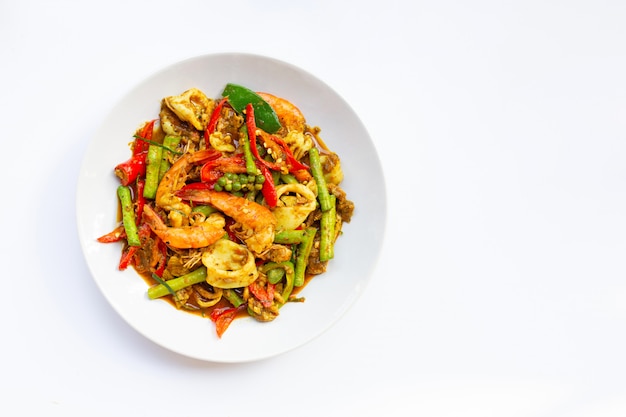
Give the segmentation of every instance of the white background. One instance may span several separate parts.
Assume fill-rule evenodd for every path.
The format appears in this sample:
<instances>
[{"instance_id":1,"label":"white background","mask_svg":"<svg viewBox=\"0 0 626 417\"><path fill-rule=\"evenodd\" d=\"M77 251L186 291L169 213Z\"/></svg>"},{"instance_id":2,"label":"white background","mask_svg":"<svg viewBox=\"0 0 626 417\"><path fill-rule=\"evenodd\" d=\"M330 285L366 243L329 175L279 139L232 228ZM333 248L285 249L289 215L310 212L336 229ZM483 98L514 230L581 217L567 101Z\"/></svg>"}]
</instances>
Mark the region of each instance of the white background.
<instances>
[{"instance_id":1,"label":"white background","mask_svg":"<svg viewBox=\"0 0 626 417\"><path fill-rule=\"evenodd\" d=\"M431 417L504 416L612 417L626 415L626 192L626 3L618 0L474 1L155 1L59 2L0 0L0 112L2 200L1 205L0 398L3 407L16 407L10 415L170 416L174 415L425 416ZM286 354L259 362L229 365L200 362L164 350L133 331L107 304L89 274L78 242L75 218L76 183L82 156L100 121L125 92L148 75L176 61L211 52L252 52L288 61L323 79L351 104L371 134L381 158L388 190L388 222L384 248L367 290L341 321L314 341Z\"/></svg>"}]
</instances>

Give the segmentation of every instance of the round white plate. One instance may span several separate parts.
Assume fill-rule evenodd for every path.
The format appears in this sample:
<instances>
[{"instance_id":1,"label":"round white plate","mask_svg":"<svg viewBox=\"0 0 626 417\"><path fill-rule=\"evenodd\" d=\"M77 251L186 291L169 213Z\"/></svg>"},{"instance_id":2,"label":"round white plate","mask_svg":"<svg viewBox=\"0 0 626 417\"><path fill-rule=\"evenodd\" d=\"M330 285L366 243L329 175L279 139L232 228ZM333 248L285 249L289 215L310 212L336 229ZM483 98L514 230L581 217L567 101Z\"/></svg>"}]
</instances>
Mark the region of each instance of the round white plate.
<instances>
[{"instance_id":1,"label":"round white plate","mask_svg":"<svg viewBox=\"0 0 626 417\"><path fill-rule=\"evenodd\" d=\"M96 133L84 156L77 188L77 221L79 237L86 261L96 283L107 300L127 323L147 338L167 349L192 358L215 362L245 362L271 357L298 347L320 335L341 317L363 292L371 276L382 246L386 221L386 193L381 165L370 137L364 126L349 105L327 85L312 75L292 65L267 57L237 53L225 53L197 57L174 64L154 74L131 90L112 110ZM219 96L228 81L289 99L301 109L309 124L321 127L321 136L328 146L340 156L345 177L342 187L356 206L351 223L344 224L344 233L336 242L335 257L330 263L326 273L315 278L298 294L306 298L305 303L290 303L283 307L278 318L271 323L261 323L249 318L235 320L221 338L217 337L214 326L210 320L179 311L163 300L149 300L146 295L147 285L131 268L121 273L117 268L121 250L120 244L102 244L95 241L98 237L112 230L116 224L117 203L116 188L119 183L112 171L115 165L129 158L130 151L127 145L136 129L142 122L157 117L161 99L196 87L215 99Z\"/></svg>"}]
</instances>

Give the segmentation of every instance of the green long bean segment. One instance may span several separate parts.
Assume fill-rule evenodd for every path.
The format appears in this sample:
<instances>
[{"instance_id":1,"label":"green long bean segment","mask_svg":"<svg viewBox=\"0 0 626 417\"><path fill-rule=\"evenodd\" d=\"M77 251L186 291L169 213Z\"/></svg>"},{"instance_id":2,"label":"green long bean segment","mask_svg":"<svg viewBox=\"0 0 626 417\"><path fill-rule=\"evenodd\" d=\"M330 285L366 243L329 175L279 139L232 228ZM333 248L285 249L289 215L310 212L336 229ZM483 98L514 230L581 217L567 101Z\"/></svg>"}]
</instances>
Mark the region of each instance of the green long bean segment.
<instances>
[{"instance_id":1,"label":"green long bean segment","mask_svg":"<svg viewBox=\"0 0 626 417\"><path fill-rule=\"evenodd\" d=\"M139 237L138 230L135 218L135 213L130 190L129 187L120 185L117 189L118 197L120 201L122 212L122 219L128 243L131 246L141 246L141 242Z\"/></svg>"},{"instance_id":2,"label":"green long bean segment","mask_svg":"<svg viewBox=\"0 0 626 417\"><path fill-rule=\"evenodd\" d=\"M295 269L294 286L299 287L304 285L306 268L308 264L308 260L313 244L315 235L317 232L317 228L310 228L306 229L304 237L300 244L298 246Z\"/></svg>"},{"instance_id":3,"label":"green long bean segment","mask_svg":"<svg viewBox=\"0 0 626 417\"><path fill-rule=\"evenodd\" d=\"M305 235L305 230L282 230L284 231L277 232L274 237L274 242L280 244L299 244L303 239Z\"/></svg>"},{"instance_id":4,"label":"green long bean segment","mask_svg":"<svg viewBox=\"0 0 626 417\"><path fill-rule=\"evenodd\" d=\"M234 307L238 307L245 302L234 290L230 289L227 289L223 290L223 295Z\"/></svg>"},{"instance_id":5,"label":"green long bean segment","mask_svg":"<svg viewBox=\"0 0 626 417\"><path fill-rule=\"evenodd\" d=\"M334 257L335 223L336 225L336 198L334 195L330 195L331 208L327 211L322 213L320 221L320 261L328 261Z\"/></svg>"},{"instance_id":6,"label":"green long bean segment","mask_svg":"<svg viewBox=\"0 0 626 417\"><path fill-rule=\"evenodd\" d=\"M254 157L252 153L251 147L256 145L251 144L251 140L248 136L247 128L245 124L239 129L240 138L240 142L242 146L243 150L245 163L246 167L246 173L256 175L260 172L259 171L256 166Z\"/></svg>"},{"instance_id":7,"label":"green long bean segment","mask_svg":"<svg viewBox=\"0 0 626 417\"><path fill-rule=\"evenodd\" d=\"M261 267L261 272L266 274L270 283L275 284L284 278L285 282L281 296L286 303L293 290L295 282L295 268L292 262L288 261L284 262L268 262ZM280 278L274 282L269 277L274 274L277 276L280 272Z\"/></svg>"},{"instance_id":8,"label":"green long bean segment","mask_svg":"<svg viewBox=\"0 0 626 417\"><path fill-rule=\"evenodd\" d=\"M278 268L268 271L267 276L268 281L272 284L276 284L281 281L285 274L285 270Z\"/></svg>"},{"instance_id":9,"label":"green long bean segment","mask_svg":"<svg viewBox=\"0 0 626 417\"><path fill-rule=\"evenodd\" d=\"M200 213L207 217L211 214L217 212L218 210L212 206L208 205L200 205L198 206L194 206L192 209L192 213Z\"/></svg>"},{"instance_id":10,"label":"green long bean segment","mask_svg":"<svg viewBox=\"0 0 626 417\"><path fill-rule=\"evenodd\" d=\"M192 285L200 283L206 280L207 274L206 267L202 266L197 269L187 274L166 281L169 288L175 292ZM159 284L148 288L148 297L151 299L155 299L170 294L168 289L164 284Z\"/></svg>"},{"instance_id":11,"label":"green long bean segment","mask_svg":"<svg viewBox=\"0 0 626 417\"><path fill-rule=\"evenodd\" d=\"M153 199L155 198L159 182L159 174L163 150L162 146L150 145L148 149L146 171L146 177L143 195L146 198Z\"/></svg>"},{"instance_id":12,"label":"green long bean segment","mask_svg":"<svg viewBox=\"0 0 626 417\"><path fill-rule=\"evenodd\" d=\"M321 162L318 148L313 147L309 151L310 166L312 175L317 184L318 198L322 212L330 211L331 205L328 190L322 169Z\"/></svg>"},{"instance_id":13,"label":"green long bean segment","mask_svg":"<svg viewBox=\"0 0 626 417\"><path fill-rule=\"evenodd\" d=\"M161 161L159 168L159 172L158 177L160 181L169 169L171 165L169 161L169 157L173 154L172 150L176 148L179 144L181 140L181 136L172 136L168 135L163 139L163 143Z\"/></svg>"}]
</instances>

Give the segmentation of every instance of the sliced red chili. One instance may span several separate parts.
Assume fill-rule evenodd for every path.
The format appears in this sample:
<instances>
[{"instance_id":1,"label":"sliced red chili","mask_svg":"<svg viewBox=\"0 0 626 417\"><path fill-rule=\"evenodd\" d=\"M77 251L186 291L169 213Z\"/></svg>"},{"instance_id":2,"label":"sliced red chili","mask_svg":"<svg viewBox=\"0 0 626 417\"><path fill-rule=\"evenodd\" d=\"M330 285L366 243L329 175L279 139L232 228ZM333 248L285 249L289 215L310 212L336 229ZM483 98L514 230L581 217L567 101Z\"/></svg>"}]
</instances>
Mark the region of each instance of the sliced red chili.
<instances>
[{"instance_id":1,"label":"sliced red chili","mask_svg":"<svg viewBox=\"0 0 626 417\"><path fill-rule=\"evenodd\" d=\"M232 229L232 227L235 223L234 219L230 217L225 217L225 229L227 233L230 240L237 243L241 242L241 239L239 239Z\"/></svg>"},{"instance_id":2,"label":"sliced red chili","mask_svg":"<svg viewBox=\"0 0 626 417\"><path fill-rule=\"evenodd\" d=\"M267 287L262 286L256 281L255 281L247 287L249 288L251 294L258 300L259 300L264 307L270 307L273 303L274 297L274 293L275 285L273 284L267 283Z\"/></svg>"},{"instance_id":3,"label":"sliced red chili","mask_svg":"<svg viewBox=\"0 0 626 417\"><path fill-rule=\"evenodd\" d=\"M98 238L97 237L97 241L101 243L111 243L120 241L126 238L125 228L122 224L110 232Z\"/></svg>"},{"instance_id":4,"label":"sliced red chili","mask_svg":"<svg viewBox=\"0 0 626 417\"><path fill-rule=\"evenodd\" d=\"M283 139L279 138L278 136L272 135L271 139L280 146L283 151L285 155L286 161L289 167L289 171L292 172L302 170L309 170L308 166L302 163L297 160L288 146Z\"/></svg>"},{"instance_id":5,"label":"sliced red chili","mask_svg":"<svg viewBox=\"0 0 626 417\"><path fill-rule=\"evenodd\" d=\"M185 185L179 190L175 193L178 194L184 195L184 192L188 190L204 190L211 189L210 185L207 184L203 182L193 182L195 183L190 183Z\"/></svg>"},{"instance_id":6,"label":"sliced red chili","mask_svg":"<svg viewBox=\"0 0 626 417\"><path fill-rule=\"evenodd\" d=\"M149 145L148 141L152 140L153 132L156 119L152 120L146 124L138 136L146 140L142 140L136 137L133 147L133 155L141 154L142 153L147 152Z\"/></svg>"},{"instance_id":7,"label":"sliced red chili","mask_svg":"<svg viewBox=\"0 0 626 417\"><path fill-rule=\"evenodd\" d=\"M261 157L257 148L256 131L257 130L254 115L254 108L250 102L246 107L246 124L251 151L255 158L268 168L273 170L280 171L281 167L279 164L267 161L262 158Z\"/></svg>"},{"instance_id":8,"label":"sliced red chili","mask_svg":"<svg viewBox=\"0 0 626 417\"><path fill-rule=\"evenodd\" d=\"M278 201L276 189L271 172L270 171L267 166L257 161L257 166L266 180L263 183L262 189L262 193L268 206L272 208L276 206Z\"/></svg>"},{"instance_id":9,"label":"sliced red chili","mask_svg":"<svg viewBox=\"0 0 626 417\"><path fill-rule=\"evenodd\" d=\"M224 333L232 322L236 317L241 309L246 307L246 304L242 304L241 306L237 307L228 307L213 309L210 314L210 319L215 323L217 335L221 338Z\"/></svg>"},{"instance_id":10,"label":"sliced red chili","mask_svg":"<svg viewBox=\"0 0 626 417\"><path fill-rule=\"evenodd\" d=\"M119 270L125 270L130 264L134 258L135 255L140 246L128 246L123 252L118 266ZM151 234L151 229L147 223L143 223L139 228L139 236L142 241Z\"/></svg>"},{"instance_id":11,"label":"sliced red chili","mask_svg":"<svg viewBox=\"0 0 626 417\"><path fill-rule=\"evenodd\" d=\"M134 257L134 256L139 248L139 246L128 246L128 248L123 252L118 266L119 270L125 270L130 264Z\"/></svg>"},{"instance_id":12,"label":"sliced red chili","mask_svg":"<svg viewBox=\"0 0 626 417\"><path fill-rule=\"evenodd\" d=\"M206 129L205 128L204 137L208 143L208 141L210 134L214 133L223 107L226 102L227 102L227 98L222 98L218 103L213 111L210 119Z\"/></svg>"},{"instance_id":13,"label":"sliced red chili","mask_svg":"<svg viewBox=\"0 0 626 417\"><path fill-rule=\"evenodd\" d=\"M133 155L126 161L117 165L114 169L115 175L119 178L122 185L127 186L132 183L138 178L145 177L146 167L146 153L139 153Z\"/></svg>"}]
</instances>

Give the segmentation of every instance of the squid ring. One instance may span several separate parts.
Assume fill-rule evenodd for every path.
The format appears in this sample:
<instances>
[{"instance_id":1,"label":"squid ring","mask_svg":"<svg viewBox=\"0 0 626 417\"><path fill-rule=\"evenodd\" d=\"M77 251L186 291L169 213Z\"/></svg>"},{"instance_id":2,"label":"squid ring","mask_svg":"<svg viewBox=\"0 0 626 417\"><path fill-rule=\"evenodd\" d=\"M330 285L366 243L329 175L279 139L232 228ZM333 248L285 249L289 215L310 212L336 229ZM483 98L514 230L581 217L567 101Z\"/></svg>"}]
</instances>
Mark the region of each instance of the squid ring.
<instances>
[{"instance_id":1,"label":"squid ring","mask_svg":"<svg viewBox=\"0 0 626 417\"><path fill-rule=\"evenodd\" d=\"M272 209L273 214L277 221L276 230L294 230L303 223L311 212L315 210L316 206L316 197L313 191L302 184L285 184L276 187L277 197L280 205ZM280 198L287 193L292 193L298 195L290 199L286 197L282 199Z\"/></svg>"},{"instance_id":2,"label":"squid ring","mask_svg":"<svg viewBox=\"0 0 626 417\"><path fill-rule=\"evenodd\" d=\"M228 289L233 288L238 288L247 286L256 280L259 274L255 262L255 257L246 247L226 239L220 239L205 250L202 256L202 263L207 269L207 273L206 282L216 288Z\"/></svg>"}]
</instances>

